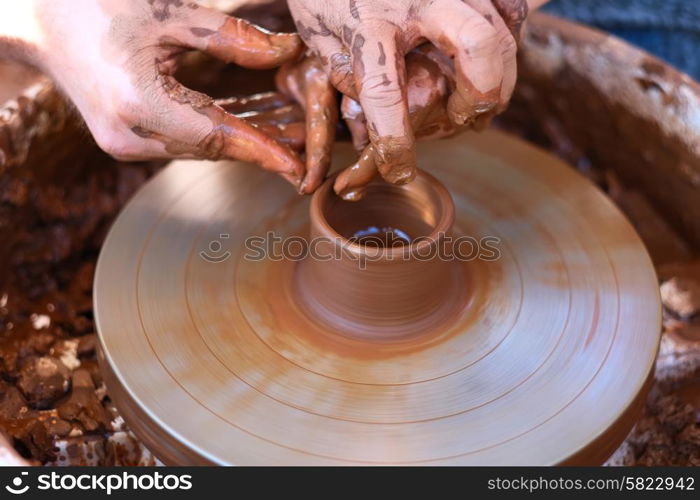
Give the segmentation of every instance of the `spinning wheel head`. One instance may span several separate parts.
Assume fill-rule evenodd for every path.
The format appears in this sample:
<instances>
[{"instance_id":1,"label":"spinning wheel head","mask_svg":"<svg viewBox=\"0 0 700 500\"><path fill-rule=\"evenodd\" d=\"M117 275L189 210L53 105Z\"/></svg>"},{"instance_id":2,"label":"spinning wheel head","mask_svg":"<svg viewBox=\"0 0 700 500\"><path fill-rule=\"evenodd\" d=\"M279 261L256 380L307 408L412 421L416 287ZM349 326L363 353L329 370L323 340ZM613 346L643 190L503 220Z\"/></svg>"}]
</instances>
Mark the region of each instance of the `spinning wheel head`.
<instances>
[{"instance_id":1,"label":"spinning wheel head","mask_svg":"<svg viewBox=\"0 0 700 500\"><path fill-rule=\"evenodd\" d=\"M160 458L169 463L288 464L540 464L602 462L627 434L643 401L659 340L660 314L656 276L640 240L617 209L580 175L550 156L500 132L485 133L420 145L419 163L441 183L424 174L406 187L383 187L363 205L346 206L321 190L311 202L296 195L282 182L252 166L230 163L174 162L141 190L116 221L100 255L95 286L95 314L102 344L102 363L110 393L130 426ZM362 275L344 253L339 259L323 261L284 252L284 242L338 234L346 238L386 224L408 234L427 234L426 247L461 237L482 244L488 237L490 251L470 258L387 261L389 253L405 251L374 246L381 258L367 261ZM337 145L334 157L341 166L354 155L349 146ZM361 242L347 249L362 254L372 249ZM449 187L453 204L439 184ZM440 237L435 228L452 227Z\"/></svg>"}]
</instances>

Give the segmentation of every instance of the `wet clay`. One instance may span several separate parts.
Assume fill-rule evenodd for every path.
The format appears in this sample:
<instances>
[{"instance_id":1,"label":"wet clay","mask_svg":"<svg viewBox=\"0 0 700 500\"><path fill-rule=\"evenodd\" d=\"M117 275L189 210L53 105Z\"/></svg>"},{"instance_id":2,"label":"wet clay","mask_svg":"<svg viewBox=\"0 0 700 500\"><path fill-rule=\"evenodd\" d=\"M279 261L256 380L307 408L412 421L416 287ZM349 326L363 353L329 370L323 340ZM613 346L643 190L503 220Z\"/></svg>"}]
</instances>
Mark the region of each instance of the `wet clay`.
<instances>
[{"instance_id":1,"label":"wet clay","mask_svg":"<svg viewBox=\"0 0 700 500\"><path fill-rule=\"evenodd\" d=\"M316 190L325 178L330 166L332 148L335 138L338 116L337 96L329 78L323 68L320 59L316 57L307 57L303 61L284 65L276 74L276 79L277 88L285 95L295 100L303 109L306 115L305 126L306 150L306 173L299 187L300 193L309 194Z\"/></svg>"},{"instance_id":2,"label":"wet clay","mask_svg":"<svg viewBox=\"0 0 700 500\"><path fill-rule=\"evenodd\" d=\"M303 52L304 46L297 34L277 34L273 37L263 32L248 21L238 18L228 18L217 31L208 36L207 52L221 60L235 63L248 68L263 69L273 68Z\"/></svg>"},{"instance_id":3,"label":"wet clay","mask_svg":"<svg viewBox=\"0 0 700 500\"><path fill-rule=\"evenodd\" d=\"M366 186L365 196L360 201L348 202L336 196L332 189L334 178L329 179L314 195L311 202L309 239L323 241L318 250L328 255L341 255L338 259L317 259L312 256L300 263L296 273L297 296L309 315L343 335L378 342L409 338L416 334L429 335L435 330L439 331L444 319L452 317L464 307L464 284L455 270L454 263L441 258L440 248L448 251L446 238L451 232L455 209L448 191L435 178L424 172L420 172L413 183L398 186L377 181Z\"/></svg>"},{"instance_id":4,"label":"wet clay","mask_svg":"<svg viewBox=\"0 0 700 500\"><path fill-rule=\"evenodd\" d=\"M438 65L421 51L413 51L406 56L407 86L407 98L411 125L417 138L428 136L434 133L436 115L442 116L442 121L448 129L454 129L443 112L448 91L447 78ZM362 198L366 184L372 180L378 172L376 146L370 143L362 152L358 161L339 174L334 185L335 192L345 200L358 200ZM361 129L365 127L364 116L358 103L348 97L344 97L343 115L350 128ZM362 136L355 133L354 137Z\"/></svg>"},{"instance_id":5,"label":"wet clay","mask_svg":"<svg viewBox=\"0 0 700 500\"><path fill-rule=\"evenodd\" d=\"M280 143L288 146L296 151L302 151L305 145L306 137L306 125L304 113L300 106L288 97L278 92L265 92L244 97L219 99L214 102L227 112L235 115L259 129L265 134Z\"/></svg>"}]
</instances>

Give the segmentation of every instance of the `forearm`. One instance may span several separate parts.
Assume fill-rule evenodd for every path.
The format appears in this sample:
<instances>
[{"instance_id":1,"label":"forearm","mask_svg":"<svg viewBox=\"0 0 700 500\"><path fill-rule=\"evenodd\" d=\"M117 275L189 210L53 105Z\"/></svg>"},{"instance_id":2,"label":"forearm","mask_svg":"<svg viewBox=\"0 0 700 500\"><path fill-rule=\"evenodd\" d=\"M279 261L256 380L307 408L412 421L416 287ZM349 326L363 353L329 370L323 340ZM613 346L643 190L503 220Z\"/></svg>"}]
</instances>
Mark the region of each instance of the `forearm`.
<instances>
[{"instance_id":1,"label":"forearm","mask_svg":"<svg viewBox=\"0 0 700 500\"><path fill-rule=\"evenodd\" d=\"M33 0L17 0L0 2L0 58L15 59L39 66L42 64L40 55L43 39L37 16L37 2Z\"/></svg>"}]
</instances>

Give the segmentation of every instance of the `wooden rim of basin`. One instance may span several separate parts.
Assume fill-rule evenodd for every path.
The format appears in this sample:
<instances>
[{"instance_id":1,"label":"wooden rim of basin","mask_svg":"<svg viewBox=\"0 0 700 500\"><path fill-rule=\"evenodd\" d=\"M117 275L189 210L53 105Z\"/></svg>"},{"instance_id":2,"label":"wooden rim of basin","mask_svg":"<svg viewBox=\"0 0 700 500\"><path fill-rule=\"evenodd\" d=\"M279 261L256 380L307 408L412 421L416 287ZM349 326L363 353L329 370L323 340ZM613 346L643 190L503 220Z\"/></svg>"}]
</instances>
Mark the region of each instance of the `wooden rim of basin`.
<instances>
[{"instance_id":1,"label":"wooden rim of basin","mask_svg":"<svg viewBox=\"0 0 700 500\"><path fill-rule=\"evenodd\" d=\"M455 208L454 237L497 238L498 258L463 259L455 271L470 292L462 310L437 334L384 343L329 334L296 303L292 284L297 260L255 242L303 237L308 229L308 197L299 197L282 181L256 167L235 162L174 162L149 182L123 210L105 242L95 274L95 315L101 343L101 362L109 392L130 427L158 457L170 464L433 464L600 464L622 441L636 420L648 389L659 341L661 316L657 280L646 250L626 219L600 191L567 165L533 146L496 130L421 144L418 148L419 164L450 189ZM336 145L334 168L348 164L355 153L349 145Z\"/></svg>"}]
</instances>

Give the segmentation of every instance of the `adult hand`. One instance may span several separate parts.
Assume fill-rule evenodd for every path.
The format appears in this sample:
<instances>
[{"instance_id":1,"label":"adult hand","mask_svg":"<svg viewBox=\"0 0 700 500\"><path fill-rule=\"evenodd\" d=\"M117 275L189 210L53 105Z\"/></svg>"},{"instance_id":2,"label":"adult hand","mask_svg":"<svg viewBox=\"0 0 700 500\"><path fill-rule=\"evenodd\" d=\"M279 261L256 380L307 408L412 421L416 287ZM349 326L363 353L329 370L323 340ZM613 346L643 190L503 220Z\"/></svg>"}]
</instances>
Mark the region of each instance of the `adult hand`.
<instances>
[{"instance_id":1,"label":"adult hand","mask_svg":"<svg viewBox=\"0 0 700 500\"><path fill-rule=\"evenodd\" d=\"M491 116L505 107L512 93L516 77L516 36L527 13L526 0L407 0L400 2L392 0L289 0L289 6L301 37L317 55L331 83L344 94L358 101L364 111L369 139L374 149L375 163L380 174L389 182L401 183L410 181L415 175L414 135L407 102L405 54L427 39L454 61L455 87L447 103L447 114L454 124L472 124L484 116Z\"/></svg>"},{"instance_id":2,"label":"adult hand","mask_svg":"<svg viewBox=\"0 0 700 500\"><path fill-rule=\"evenodd\" d=\"M286 64L279 69L275 77L277 89L290 98L294 99L305 111L306 161L306 173L298 191L307 194L312 193L323 181L330 166L332 145L334 141L338 119L337 98L336 93L323 69L317 56L305 57L302 61Z\"/></svg>"},{"instance_id":3,"label":"adult hand","mask_svg":"<svg viewBox=\"0 0 700 500\"><path fill-rule=\"evenodd\" d=\"M265 168L279 173L297 187L303 175L304 167L294 152L245 119L228 113L208 96L183 87L174 77L178 55L187 50L196 49L228 62L255 69L272 68L298 57L304 46L297 35L269 33L247 22L185 0L26 0L22 0L22 11L27 12L31 3L34 29L30 53L36 63L51 74L76 105L99 145L116 158L131 160L154 158L233 158L257 163Z\"/></svg>"},{"instance_id":4,"label":"adult hand","mask_svg":"<svg viewBox=\"0 0 700 500\"><path fill-rule=\"evenodd\" d=\"M406 95L410 123L416 139L435 139L451 135L468 125L457 126L449 119L447 111L448 96L455 86L453 65L447 57L430 44L424 44L406 55ZM366 185L373 180L377 173L377 154L374 145L370 143L365 114L358 102L346 95L341 104L342 114L351 133L354 146L361 153L357 162L340 172L334 183L334 191L345 200L359 200L364 194ZM479 120L477 126L485 126L485 120Z\"/></svg>"},{"instance_id":5,"label":"adult hand","mask_svg":"<svg viewBox=\"0 0 700 500\"><path fill-rule=\"evenodd\" d=\"M295 101L306 113L288 104L274 112L290 118L286 121L287 136L294 135L293 148L306 148L307 168L303 192L313 192L324 179L330 165L330 154L335 135L338 118L335 91L323 73L317 56L309 56L300 61L284 65L277 73L276 82L281 94ZM433 139L453 134L460 128L450 121L447 115L447 97L455 86L453 62L430 44L424 44L406 55L406 97L411 128L417 139ZM356 200L362 197L365 185L377 175L377 155L373 144L369 143L368 129L364 112L359 103L348 96L343 96L341 107L343 117L350 131L355 148L361 153L358 161L341 172L336 179L334 189L343 199ZM281 113L283 109L295 109L293 116L288 112ZM300 117L305 119L304 129L300 130ZM269 119L271 111L267 111L261 118ZM238 112L244 109L239 108L231 111ZM274 99L278 101L283 98L279 96Z\"/></svg>"}]
</instances>

